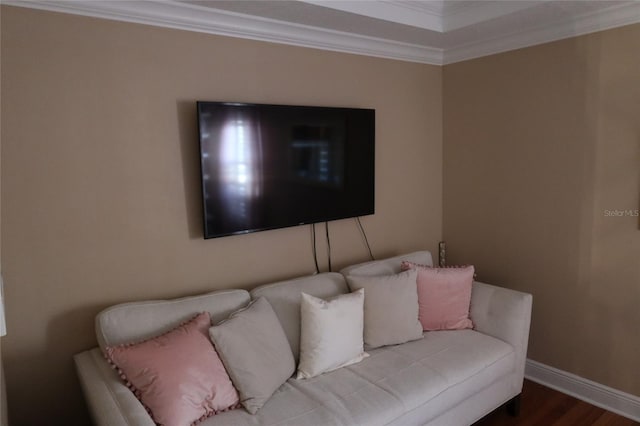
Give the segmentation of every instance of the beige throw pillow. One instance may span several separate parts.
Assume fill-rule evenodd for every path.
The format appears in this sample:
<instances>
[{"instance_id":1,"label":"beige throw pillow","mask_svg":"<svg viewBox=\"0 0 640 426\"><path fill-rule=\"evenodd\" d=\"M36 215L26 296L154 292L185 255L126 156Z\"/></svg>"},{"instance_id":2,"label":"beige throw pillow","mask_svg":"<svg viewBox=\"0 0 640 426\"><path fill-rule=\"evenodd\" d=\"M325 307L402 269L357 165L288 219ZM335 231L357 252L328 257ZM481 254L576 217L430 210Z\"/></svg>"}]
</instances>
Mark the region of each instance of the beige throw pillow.
<instances>
[{"instance_id":1,"label":"beige throw pillow","mask_svg":"<svg viewBox=\"0 0 640 426\"><path fill-rule=\"evenodd\" d=\"M226 320L209 329L210 336L231 380L238 391L241 403L249 413L254 414L264 405L271 396L295 371L295 363L291 349L281 325L268 301L261 296L245 308L234 313Z\"/></svg>"},{"instance_id":2,"label":"beige throw pillow","mask_svg":"<svg viewBox=\"0 0 640 426\"><path fill-rule=\"evenodd\" d=\"M367 345L373 348L383 346L403 343L421 338L423 330L418 318L417 270L410 270L396 275L378 276L363 276L351 275L346 278L352 291L365 289L364 314L364 340Z\"/></svg>"},{"instance_id":3,"label":"beige throw pillow","mask_svg":"<svg viewBox=\"0 0 640 426\"><path fill-rule=\"evenodd\" d=\"M300 362L298 368L297 379L309 378L349 365L357 363L369 355L364 352L363 342L364 310L365 294L363 288L353 293L338 296L325 300L302 293L301 304Z\"/></svg>"}]
</instances>

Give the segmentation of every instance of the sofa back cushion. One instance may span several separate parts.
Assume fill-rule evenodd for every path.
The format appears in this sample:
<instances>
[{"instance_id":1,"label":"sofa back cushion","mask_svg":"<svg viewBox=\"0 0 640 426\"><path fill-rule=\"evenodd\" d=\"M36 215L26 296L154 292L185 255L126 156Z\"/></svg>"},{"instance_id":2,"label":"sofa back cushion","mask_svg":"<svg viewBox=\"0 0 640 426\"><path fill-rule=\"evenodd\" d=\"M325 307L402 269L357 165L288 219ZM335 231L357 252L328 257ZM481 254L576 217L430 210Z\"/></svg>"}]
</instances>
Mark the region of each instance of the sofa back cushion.
<instances>
[{"instance_id":1,"label":"sofa back cushion","mask_svg":"<svg viewBox=\"0 0 640 426\"><path fill-rule=\"evenodd\" d=\"M252 300L261 297L265 297L271 305L283 328L292 350L296 364L299 359L300 337L300 316L301 294L305 293L318 298L325 299L350 292L342 274L329 272L260 286L250 292Z\"/></svg>"},{"instance_id":2,"label":"sofa back cushion","mask_svg":"<svg viewBox=\"0 0 640 426\"><path fill-rule=\"evenodd\" d=\"M343 275L377 276L397 274L401 272L401 262L405 261L428 266L433 266L432 257L430 251L420 251L384 259L367 262L354 265L345 268L340 271Z\"/></svg>"},{"instance_id":3,"label":"sofa back cushion","mask_svg":"<svg viewBox=\"0 0 640 426\"><path fill-rule=\"evenodd\" d=\"M247 305L251 299L247 290L222 290L201 295L170 300L161 300L126 303L113 306L102 311L96 317L96 333L98 342L104 353L106 347L145 340L168 331L193 317L199 312L208 312L214 324L225 319L233 312Z\"/></svg>"}]
</instances>

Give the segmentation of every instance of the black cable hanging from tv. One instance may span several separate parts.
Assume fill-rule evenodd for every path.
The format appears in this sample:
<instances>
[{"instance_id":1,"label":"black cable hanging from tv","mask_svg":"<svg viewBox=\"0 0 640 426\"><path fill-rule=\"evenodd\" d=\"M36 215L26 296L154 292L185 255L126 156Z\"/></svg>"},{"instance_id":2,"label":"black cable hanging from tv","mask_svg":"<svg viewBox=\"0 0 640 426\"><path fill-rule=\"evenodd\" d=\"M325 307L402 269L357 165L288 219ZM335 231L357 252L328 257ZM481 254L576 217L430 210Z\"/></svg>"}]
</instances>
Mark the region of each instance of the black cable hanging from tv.
<instances>
[{"instance_id":1,"label":"black cable hanging from tv","mask_svg":"<svg viewBox=\"0 0 640 426\"><path fill-rule=\"evenodd\" d=\"M355 219L364 238L371 260L375 260L374 256L373 256L371 248L365 231L360 220L360 217L355 217Z\"/></svg>"},{"instance_id":2,"label":"black cable hanging from tv","mask_svg":"<svg viewBox=\"0 0 640 426\"><path fill-rule=\"evenodd\" d=\"M325 222L326 237L327 245L328 266L330 272L332 271L331 256L331 249L329 233L329 227L328 222Z\"/></svg>"},{"instance_id":3,"label":"black cable hanging from tv","mask_svg":"<svg viewBox=\"0 0 640 426\"><path fill-rule=\"evenodd\" d=\"M316 271L316 273L320 273L317 256L316 241L315 223L310 225L311 226L312 240L312 249L314 260Z\"/></svg>"}]
</instances>

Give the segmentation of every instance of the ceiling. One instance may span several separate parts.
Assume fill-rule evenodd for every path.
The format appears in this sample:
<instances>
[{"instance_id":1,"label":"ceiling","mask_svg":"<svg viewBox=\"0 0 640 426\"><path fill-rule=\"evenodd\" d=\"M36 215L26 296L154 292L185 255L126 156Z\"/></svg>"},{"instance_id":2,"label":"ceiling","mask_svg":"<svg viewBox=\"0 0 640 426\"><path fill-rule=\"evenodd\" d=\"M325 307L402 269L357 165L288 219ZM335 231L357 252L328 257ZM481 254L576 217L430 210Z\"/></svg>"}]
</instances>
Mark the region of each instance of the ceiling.
<instances>
[{"instance_id":1,"label":"ceiling","mask_svg":"<svg viewBox=\"0 0 640 426\"><path fill-rule=\"evenodd\" d=\"M3 4L42 9L251 39L416 62L441 65L616 27L640 22L640 0L584 0L578 1L562 0L353 0L349 1L333 0L148 0L144 1L60 0L2 0Z\"/></svg>"}]
</instances>

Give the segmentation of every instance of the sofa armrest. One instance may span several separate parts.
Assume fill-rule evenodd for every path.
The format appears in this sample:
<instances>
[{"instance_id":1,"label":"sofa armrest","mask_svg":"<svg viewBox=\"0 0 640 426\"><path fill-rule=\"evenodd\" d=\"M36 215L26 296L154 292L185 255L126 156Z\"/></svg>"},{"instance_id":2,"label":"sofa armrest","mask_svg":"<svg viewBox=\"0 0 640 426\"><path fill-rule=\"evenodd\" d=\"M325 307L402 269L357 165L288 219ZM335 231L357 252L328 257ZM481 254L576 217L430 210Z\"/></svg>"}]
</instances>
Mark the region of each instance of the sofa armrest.
<instances>
[{"instance_id":1,"label":"sofa armrest","mask_svg":"<svg viewBox=\"0 0 640 426\"><path fill-rule=\"evenodd\" d=\"M470 315L476 331L486 334L511 344L514 348L516 353L516 362L513 389L515 393L520 393L522 389L528 344L532 305L532 298L531 294L521 292L474 281L472 292Z\"/></svg>"},{"instance_id":2,"label":"sofa armrest","mask_svg":"<svg viewBox=\"0 0 640 426\"><path fill-rule=\"evenodd\" d=\"M99 349L95 348L75 355L74 359L76 368L87 403L95 425L100 426L156 426L143 406L131 391L123 384L115 370L110 367Z\"/></svg>"}]
</instances>

